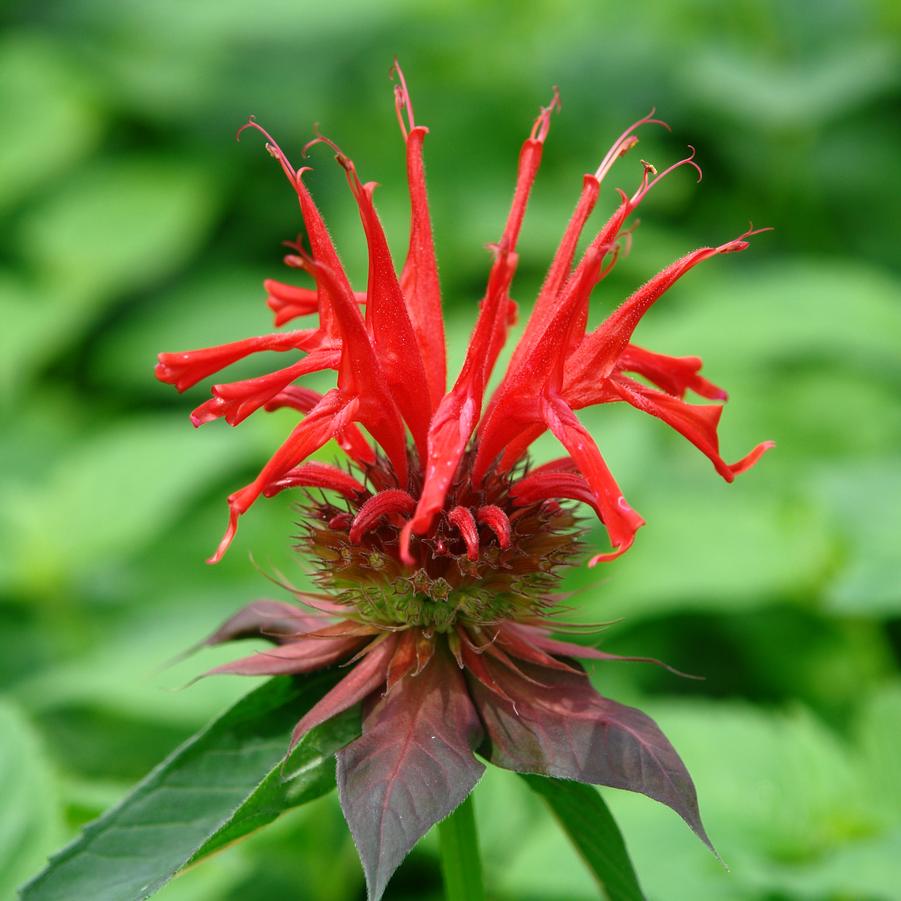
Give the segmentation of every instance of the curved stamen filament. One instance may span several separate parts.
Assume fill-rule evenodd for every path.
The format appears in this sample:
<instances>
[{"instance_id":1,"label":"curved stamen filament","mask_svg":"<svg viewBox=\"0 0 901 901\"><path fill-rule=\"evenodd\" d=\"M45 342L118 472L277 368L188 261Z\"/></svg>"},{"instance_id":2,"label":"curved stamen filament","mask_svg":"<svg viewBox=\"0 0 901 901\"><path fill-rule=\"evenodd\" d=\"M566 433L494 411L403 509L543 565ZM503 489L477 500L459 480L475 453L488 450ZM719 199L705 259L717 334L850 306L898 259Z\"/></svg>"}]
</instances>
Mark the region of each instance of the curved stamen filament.
<instances>
[{"instance_id":1,"label":"curved stamen filament","mask_svg":"<svg viewBox=\"0 0 901 901\"><path fill-rule=\"evenodd\" d=\"M558 86L554 86L552 99L547 107L542 107L530 133L530 139L543 143L546 138L550 128L550 116L555 111L559 111L562 107Z\"/></svg>"},{"instance_id":2,"label":"curved stamen filament","mask_svg":"<svg viewBox=\"0 0 901 901\"><path fill-rule=\"evenodd\" d=\"M270 155L278 161L289 180L295 185L301 171L295 169L291 164L286 155L275 140L268 131L256 122L252 115L247 122L239 128L236 134L236 140L239 141L242 133L249 128L251 128L261 133L264 137L266 141L266 148Z\"/></svg>"},{"instance_id":3,"label":"curved stamen filament","mask_svg":"<svg viewBox=\"0 0 901 901\"><path fill-rule=\"evenodd\" d=\"M600 183L608 173L617 159L621 157L636 145L639 139L634 133L641 126L647 124L657 124L671 132L670 126L662 120L653 118L656 109L652 108L645 117L637 121L624 131L615 141L595 172L595 179Z\"/></svg>"},{"instance_id":4,"label":"curved stamen filament","mask_svg":"<svg viewBox=\"0 0 901 901\"><path fill-rule=\"evenodd\" d=\"M677 169L687 165L695 169L698 174L698 183L703 179L703 173L701 167L693 160L697 152L692 145L688 145L691 152L687 157L674 163L659 173L653 165L643 161L645 168L641 185L629 200L630 205L634 207L661 181Z\"/></svg>"},{"instance_id":5,"label":"curved stamen filament","mask_svg":"<svg viewBox=\"0 0 901 901\"><path fill-rule=\"evenodd\" d=\"M389 73L392 77L396 75L399 83L394 88L396 115L405 141L411 131L416 127L412 102L403 72L396 57ZM403 119L406 114L406 123Z\"/></svg>"}]
</instances>

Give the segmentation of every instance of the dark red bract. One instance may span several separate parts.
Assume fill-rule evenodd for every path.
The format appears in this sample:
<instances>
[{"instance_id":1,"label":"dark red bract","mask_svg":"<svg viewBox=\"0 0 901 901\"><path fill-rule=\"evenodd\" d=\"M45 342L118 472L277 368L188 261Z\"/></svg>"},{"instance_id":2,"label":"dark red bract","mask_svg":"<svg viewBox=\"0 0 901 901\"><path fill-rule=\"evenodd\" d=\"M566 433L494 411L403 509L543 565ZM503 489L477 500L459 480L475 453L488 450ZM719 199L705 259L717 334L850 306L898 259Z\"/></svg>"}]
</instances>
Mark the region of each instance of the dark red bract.
<instances>
[{"instance_id":1,"label":"dark red bract","mask_svg":"<svg viewBox=\"0 0 901 901\"><path fill-rule=\"evenodd\" d=\"M619 136L594 173L583 176L582 191L505 375L489 399L485 388L517 313L509 291L517 264L517 242L558 97L542 109L520 151L513 202L493 259L465 362L448 392L441 299L421 154L427 129L416 123L403 75L397 68L396 109L406 148L411 211L409 251L398 277L373 201L374 183L362 183L351 160L325 137L313 139L334 149L359 210L370 256L366 292L354 292L305 181L309 168L295 169L276 142L252 119L245 127L261 132L299 199L309 247L295 244L285 262L311 275L315 288L265 282L276 327L308 315L319 316L315 327L278 332L203 350L160 354L157 376L182 391L258 350L287 352L292 362L273 373L212 387L212 397L191 414L195 426L221 417L234 426L256 411L291 407L303 417L253 481L229 496L229 527L211 561L219 561L234 537L239 519L258 498L289 489L324 489L304 496L301 549L312 562L322 594L294 592L306 610L271 600L253 604L228 621L207 643L254 635L276 641L277 647L217 668L217 673L298 674L342 664L347 674L297 725L293 741L347 708L363 703L362 736L337 754L341 802L361 854L372 894L377 898L403 856L423 833L463 801L484 770L473 751L502 767L640 791L673 807L707 843L690 777L670 744L648 717L596 694L575 658L609 660L613 655L551 637L559 571L582 555L582 535L573 508L578 502L592 509L607 531L611 547L592 556L590 566L626 552L644 521L626 500L576 411L588 406L623 401L666 422L703 452L726 481L748 468L772 445L766 441L733 465L719 455L717 430L722 404L686 402L687 393L722 402L727 394L701 376L699 358L660 355L631 343L640 319L677 280L707 258L746 249L753 230L721 245L694 250L650 279L592 331L587 331L590 296L616 262L628 219L658 182L683 165L698 168L691 154L658 174L647 162L632 194L618 190L619 204L576 263L576 245L613 163L637 143L636 129L659 120L643 118ZM535 469L525 459L531 442L549 430L567 454ZM336 369L337 385L322 396L297 382L309 372ZM350 460L348 470L307 458L334 439Z\"/></svg>"}]
</instances>

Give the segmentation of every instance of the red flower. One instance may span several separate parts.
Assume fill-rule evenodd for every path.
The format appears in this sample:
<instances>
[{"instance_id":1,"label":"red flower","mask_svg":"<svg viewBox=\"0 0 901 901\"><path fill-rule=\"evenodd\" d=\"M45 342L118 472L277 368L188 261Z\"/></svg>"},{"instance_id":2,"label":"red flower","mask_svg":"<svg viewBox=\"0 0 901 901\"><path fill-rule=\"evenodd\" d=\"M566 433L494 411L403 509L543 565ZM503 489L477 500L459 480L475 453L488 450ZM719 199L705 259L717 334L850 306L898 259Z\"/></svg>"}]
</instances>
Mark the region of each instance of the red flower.
<instances>
[{"instance_id":1,"label":"red flower","mask_svg":"<svg viewBox=\"0 0 901 901\"><path fill-rule=\"evenodd\" d=\"M594 173L584 176L581 195L500 386L486 402L485 388L517 312L509 293L517 262L516 245L558 95L540 113L520 152L516 187L505 229L493 251L493 262L462 371L447 392L443 320L422 159L426 128L416 123L403 76L397 68L396 109L406 148L411 209L410 248L398 278L373 201L374 183L362 183L351 160L324 136L313 139L334 149L357 203L370 255L366 293L354 292L304 180L307 168L295 169L273 139L253 120L243 127L261 131L298 197L310 249L296 244L285 262L310 274L316 288L265 282L277 325L318 313L318 327L269 334L206 350L161 354L156 375L181 391L257 350L290 352L294 362L265 376L213 386L212 397L191 414L195 426L222 416L233 426L255 411L291 407L304 415L253 482L229 496L229 527L212 561L222 558L242 516L258 498L296 487L331 490L334 502L306 497L302 546L312 558L323 595L295 593L310 612L276 602L259 602L236 615L209 639L209 644L253 634L275 640L279 646L212 671L248 675L298 673L354 662L347 674L296 726L293 742L334 715L363 702L363 735L337 754L341 800L376 897L412 843L467 796L483 769L473 750L502 767L638 790L674 808L706 842L692 781L674 750L650 718L596 694L574 658L610 659L612 655L550 637L558 571L581 553L581 534L568 501L591 506L608 533L612 549L592 556L590 566L628 550L643 520L625 500L596 443L574 412L589 405L623 401L670 424L706 455L727 482L755 463L771 443L764 443L730 466L719 455L717 427L723 405L688 403L686 393L724 401L726 393L700 376L701 360L660 355L630 343L638 322L671 285L704 259L746 249L752 230L727 243L694 251L651 278L593 331L586 331L590 295L616 262L628 218L660 180L684 165L699 169L692 154L658 174L648 163L632 195L620 191L617 208L575 264L577 242L612 164L636 144L635 129L659 120L642 118L619 137ZM531 470L525 456L531 442L548 430L559 440L568 455ZM337 370L337 386L322 396L296 383L302 375L324 369ZM347 454L352 471L306 459L334 438Z\"/></svg>"}]
</instances>

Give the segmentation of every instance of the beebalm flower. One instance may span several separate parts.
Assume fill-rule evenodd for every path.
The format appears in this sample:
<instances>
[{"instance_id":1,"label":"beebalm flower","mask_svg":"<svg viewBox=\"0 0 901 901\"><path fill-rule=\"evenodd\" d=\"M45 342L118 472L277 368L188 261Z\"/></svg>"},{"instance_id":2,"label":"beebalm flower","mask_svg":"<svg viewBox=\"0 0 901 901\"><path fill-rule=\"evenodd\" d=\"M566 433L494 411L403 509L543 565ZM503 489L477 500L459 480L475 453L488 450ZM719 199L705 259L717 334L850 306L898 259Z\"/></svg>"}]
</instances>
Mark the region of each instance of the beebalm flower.
<instances>
[{"instance_id":1,"label":"beebalm flower","mask_svg":"<svg viewBox=\"0 0 901 901\"><path fill-rule=\"evenodd\" d=\"M327 667L345 666L343 678L296 724L292 746L319 724L362 703L362 735L337 753L340 800L375 898L416 840L465 799L485 768L474 752L499 767L639 791L672 807L708 845L691 778L671 745L647 715L597 694L577 659L617 659L592 647L555 638L559 574L583 555L583 535L573 507L587 505L604 525L611 547L594 553L589 566L626 552L644 521L625 499L594 439L575 415L583 407L621 401L662 420L695 444L727 482L757 462L769 442L730 465L719 455L717 430L722 404L688 402L686 393L723 401L727 394L701 376L699 358L666 356L631 343L636 325L668 288L705 259L746 249L753 230L718 246L696 249L651 278L591 332L586 329L591 295L616 262L629 218L659 182L681 166L697 167L692 154L659 173L647 162L633 192L618 190L619 204L576 263L577 244L611 166L637 143L636 129L659 120L642 118L620 135L594 172L583 177L581 193L506 372L490 399L485 390L518 309L510 297L518 238L558 98L541 110L520 151L512 205L492 263L463 367L448 391L441 300L423 166L424 125L417 125L403 75L396 67L395 103L406 154L411 210L409 250L398 276L373 202L375 184L361 182L354 164L330 139L315 137L334 151L358 207L370 257L366 291L354 292L306 183L308 168L295 168L273 138L252 119L244 126L261 132L298 198L309 247L296 243L285 262L311 276L315 287L265 282L276 327L305 316L318 317L317 325L255 337L208 349L160 355L157 376L181 391L259 350L285 352L290 365L256 378L214 385L211 397L191 414L195 426L221 417L234 426L256 411L289 407L304 415L255 479L229 497L229 529L210 561L219 560L234 537L239 519L259 498L290 489L323 489L303 492L301 549L311 561L321 593L294 592L302 606L262 600L239 612L207 640L211 644L252 635L272 640L276 646L211 671L247 675L308 673ZM531 442L549 430L566 455L532 468L525 457ZM321 395L297 383L304 374L335 369L337 386ZM308 458L333 439L350 460L347 469Z\"/></svg>"}]
</instances>

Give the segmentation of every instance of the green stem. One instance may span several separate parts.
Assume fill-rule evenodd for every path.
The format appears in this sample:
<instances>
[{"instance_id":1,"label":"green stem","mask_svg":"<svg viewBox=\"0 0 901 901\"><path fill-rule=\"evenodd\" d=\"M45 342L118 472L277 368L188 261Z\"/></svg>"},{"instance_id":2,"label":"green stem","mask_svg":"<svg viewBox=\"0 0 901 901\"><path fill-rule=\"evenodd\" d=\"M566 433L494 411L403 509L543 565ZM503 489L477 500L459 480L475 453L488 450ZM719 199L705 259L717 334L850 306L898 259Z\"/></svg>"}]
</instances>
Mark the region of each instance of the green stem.
<instances>
[{"instance_id":1,"label":"green stem","mask_svg":"<svg viewBox=\"0 0 901 901\"><path fill-rule=\"evenodd\" d=\"M441 865L445 888L446 901L484 901L484 894L475 820L471 794L451 815L438 824L441 856Z\"/></svg>"}]
</instances>

